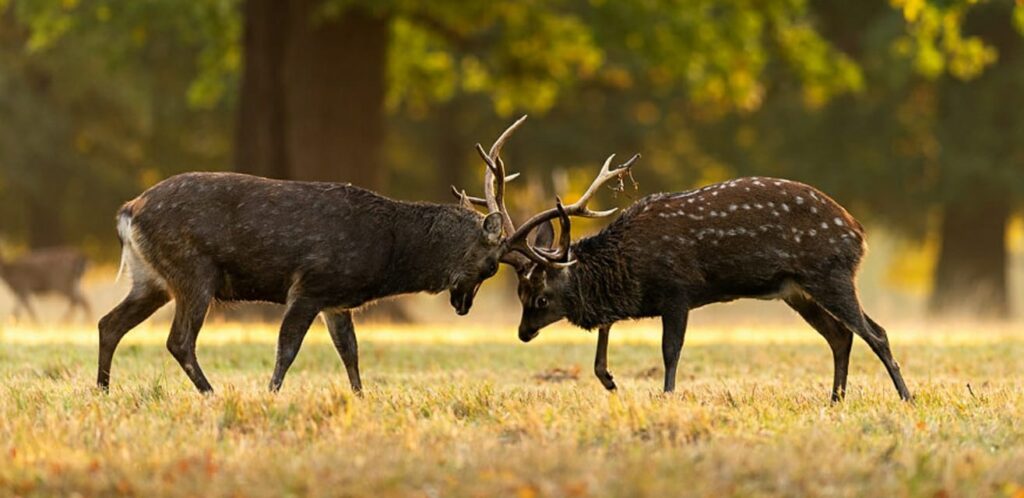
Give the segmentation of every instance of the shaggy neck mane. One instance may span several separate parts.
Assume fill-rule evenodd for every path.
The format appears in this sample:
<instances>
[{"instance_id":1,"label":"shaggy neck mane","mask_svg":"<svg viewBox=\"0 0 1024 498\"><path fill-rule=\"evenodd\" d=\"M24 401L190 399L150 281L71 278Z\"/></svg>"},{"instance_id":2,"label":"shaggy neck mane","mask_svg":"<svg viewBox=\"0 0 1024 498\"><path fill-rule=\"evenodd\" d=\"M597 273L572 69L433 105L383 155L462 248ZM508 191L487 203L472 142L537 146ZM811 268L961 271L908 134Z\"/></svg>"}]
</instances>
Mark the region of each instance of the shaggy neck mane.
<instances>
[{"instance_id":1,"label":"shaggy neck mane","mask_svg":"<svg viewBox=\"0 0 1024 498\"><path fill-rule=\"evenodd\" d=\"M640 313L641 290L636 279L631 276L630 257L623 253L623 244L620 236L615 230L606 230L596 235L582 239L572 245L572 251L578 262L569 268L569 289L567 300L567 317L570 322L585 329L589 329L623 319L635 317Z\"/></svg>"}]
</instances>

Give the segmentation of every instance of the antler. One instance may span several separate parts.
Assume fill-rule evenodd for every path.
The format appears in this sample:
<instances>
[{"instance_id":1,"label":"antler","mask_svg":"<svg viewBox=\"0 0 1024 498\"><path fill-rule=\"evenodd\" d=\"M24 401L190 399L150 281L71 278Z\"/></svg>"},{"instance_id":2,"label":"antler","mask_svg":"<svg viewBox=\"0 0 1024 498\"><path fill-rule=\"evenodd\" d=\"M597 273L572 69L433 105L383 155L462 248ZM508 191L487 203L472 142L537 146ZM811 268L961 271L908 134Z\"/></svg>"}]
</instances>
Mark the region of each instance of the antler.
<instances>
[{"instance_id":1,"label":"antler","mask_svg":"<svg viewBox=\"0 0 1024 498\"><path fill-rule=\"evenodd\" d=\"M500 156L501 150L507 140L512 134L526 119L528 115L523 115L503 132L494 143L486 155L480 144L476 144L476 150L487 165L484 181L485 198L489 212L500 212L506 236L516 230L504 203L505 183L508 179L505 174L504 163Z\"/></svg>"},{"instance_id":2,"label":"antler","mask_svg":"<svg viewBox=\"0 0 1024 498\"><path fill-rule=\"evenodd\" d=\"M607 158L598 175L589 187L577 201L564 207L558 198L555 208L536 214L518 228L505 240L510 249L521 253L538 263L557 266L571 265L574 261L569 256L569 216L589 218L606 217L616 212L617 208L601 211L590 210L587 205L592 196L604 185L613 180L619 180L618 190L622 190L624 178L631 175L631 167L641 156L637 154L627 161L612 169L611 164L614 158L614 154ZM562 230L558 248L553 252L535 249L526 238L530 232L543 223L550 221L556 217L560 218Z\"/></svg>"},{"instance_id":3,"label":"antler","mask_svg":"<svg viewBox=\"0 0 1024 498\"><path fill-rule=\"evenodd\" d=\"M615 155L608 156L597 177L580 198L574 203L564 206L560 198L556 198L556 207L537 214L517 229L507 211L504 201L505 183L519 177L518 173L506 176L504 163L500 156L501 150L507 140L526 119L525 115L509 126L486 152L480 144L476 144L476 150L487 166L484 179L484 198L468 196L465 191L452 186L452 193L465 205L486 206L489 211L500 213L506 238L504 244L506 249L501 261L518 266L525 264L524 257L537 263L549 266L562 267L574 264L569 251L571 241L570 228L570 216L593 218L609 216L618 210L592 211L586 205L598 189L613 180L619 180L616 190L622 191L625 176L632 178L631 167L640 157L640 153L612 170L611 165ZM552 250L533 247L526 238L536 227L556 217L559 218L561 230L558 247Z\"/></svg>"},{"instance_id":4,"label":"antler","mask_svg":"<svg viewBox=\"0 0 1024 498\"><path fill-rule=\"evenodd\" d=\"M499 212L502 216L503 226L506 236L516 230L504 204L505 183L514 179L520 174L505 175L504 163L500 157L501 150L507 140L526 119L528 115L524 115L509 126L497 139L486 154L480 143L476 144L476 150L487 166L484 179L484 198L470 197L452 185L452 193L463 202L467 202L479 206L486 206L490 212Z\"/></svg>"}]
</instances>

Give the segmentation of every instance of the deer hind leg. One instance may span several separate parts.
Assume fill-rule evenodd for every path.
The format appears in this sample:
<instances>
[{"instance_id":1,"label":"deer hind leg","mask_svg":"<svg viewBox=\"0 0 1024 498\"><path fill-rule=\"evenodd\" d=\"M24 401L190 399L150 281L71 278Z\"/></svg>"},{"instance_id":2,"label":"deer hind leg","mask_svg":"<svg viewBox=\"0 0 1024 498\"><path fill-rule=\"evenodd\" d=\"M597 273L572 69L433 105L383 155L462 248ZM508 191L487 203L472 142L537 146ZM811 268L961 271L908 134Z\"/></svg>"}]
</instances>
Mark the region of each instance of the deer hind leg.
<instances>
[{"instance_id":1,"label":"deer hind leg","mask_svg":"<svg viewBox=\"0 0 1024 498\"><path fill-rule=\"evenodd\" d=\"M604 325L599 328L598 342L595 357L594 370L595 374L605 388L610 391L616 391L616 386L613 377L608 370L607 365L607 352L609 336L611 325Z\"/></svg>"},{"instance_id":2,"label":"deer hind leg","mask_svg":"<svg viewBox=\"0 0 1024 498\"><path fill-rule=\"evenodd\" d=\"M300 348L308 329L320 311L320 306L298 297L289 303L280 329L275 369L270 384L270 390L274 392L279 391L287 372L294 360Z\"/></svg>"},{"instance_id":3,"label":"deer hind leg","mask_svg":"<svg viewBox=\"0 0 1024 498\"><path fill-rule=\"evenodd\" d=\"M205 320L212 298L212 292L204 291L175 296L176 306L175 313L169 337L166 344L169 351L178 362L198 390L202 393L209 393L213 390L199 364L196 355L196 343L199 332Z\"/></svg>"},{"instance_id":4,"label":"deer hind leg","mask_svg":"<svg viewBox=\"0 0 1024 498\"><path fill-rule=\"evenodd\" d=\"M678 362L685 337L688 315L688 309L683 307L669 311L662 315L663 333L662 344L663 359L665 368L664 393L674 392Z\"/></svg>"},{"instance_id":5,"label":"deer hind leg","mask_svg":"<svg viewBox=\"0 0 1024 498\"><path fill-rule=\"evenodd\" d=\"M358 361L358 346L353 324L351 311L338 311L324 312L323 317L328 329L334 345L345 366L352 389L355 393L360 393L362 389Z\"/></svg>"},{"instance_id":6,"label":"deer hind leg","mask_svg":"<svg viewBox=\"0 0 1024 498\"><path fill-rule=\"evenodd\" d=\"M113 355L119 343L125 334L150 316L157 310L169 301L170 297L165 291L159 288L137 284L119 304L99 321L99 354L97 384L99 388L105 391L109 389L110 371Z\"/></svg>"},{"instance_id":7,"label":"deer hind leg","mask_svg":"<svg viewBox=\"0 0 1024 498\"><path fill-rule=\"evenodd\" d=\"M786 303L799 314L810 325L826 339L833 353L834 365L834 376L831 397L832 403L837 403L845 397L849 362L853 338L853 333L818 304L811 300L800 296L786 297Z\"/></svg>"},{"instance_id":8,"label":"deer hind leg","mask_svg":"<svg viewBox=\"0 0 1024 498\"><path fill-rule=\"evenodd\" d=\"M805 287L810 297L841 323L864 340L884 365L901 399L908 401L912 398L902 377L899 366L891 352L886 332L867 317L860 304L853 283L852 277L845 279L832 279L829 286L815 284Z\"/></svg>"}]
</instances>

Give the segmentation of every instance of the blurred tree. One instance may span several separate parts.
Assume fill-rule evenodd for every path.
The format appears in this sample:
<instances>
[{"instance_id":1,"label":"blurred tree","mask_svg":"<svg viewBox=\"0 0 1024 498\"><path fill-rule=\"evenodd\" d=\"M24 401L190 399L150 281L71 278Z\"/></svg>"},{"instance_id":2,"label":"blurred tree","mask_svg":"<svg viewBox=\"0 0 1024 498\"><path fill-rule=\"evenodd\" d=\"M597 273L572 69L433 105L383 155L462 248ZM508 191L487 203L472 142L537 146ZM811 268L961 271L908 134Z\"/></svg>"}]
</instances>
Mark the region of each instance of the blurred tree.
<instances>
[{"instance_id":1,"label":"blurred tree","mask_svg":"<svg viewBox=\"0 0 1024 498\"><path fill-rule=\"evenodd\" d=\"M937 231L940 250L933 272L930 310L936 314L961 313L1000 318L1009 315L1006 226L1024 196L1024 121L1013 111L1022 105L1019 89L1024 81L1021 39L1011 19L1024 19L1024 6L1008 1L974 2L895 1L896 10L884 1L854 3L822 0L813 5L820 32L864 68L865 90L818 107L782 82L773 83L770 100L758 112L726 119L704 130L701 142L741 172L790 176L808 181L858 206L858 210L920 238Z\"/></svg>"},{"instance_id":2,"label":"blurred tree","mask_svg":"<svg viewBox=\"0 0 1024 498\"><path fill-rule=\"evenodd\" d=\"M225 167L234 140L235 168L275 177L340 180L411 197L443 199L451 182L477 191L482 169L469 144L491 140L514 113L545 113L510 144L511 168L536 173L512 193L543 201L547 188L580 189L604 154L640 150L646 155L638 174L648 191L716 180L738 173L777 174L807 180L910 234L928 234L930 211L940 219L942 250L935 272L935 309L947 309L974 290L998 315L1005 307L1005 220L1021 204L1020 125L1012 109L1019 105L1020 38L1011 28L1024 29L1024 7L1009 0L879 0L860 2L833 0L713 0L422 2L411 0L201 0L185 4L171 0L0 0L4 23L0 38L0 192L19 197L0 206L12 218L33 217L13 231L27 235L30 226L64 228L73 240L109 230L110 204L175 171ZM48 243L41 234L28 236L38 244Z\"/></svg>"},{"instance_id":3,"label":"blurred tree","mask_svg":"<svg viewBox=\"0 0 1024 498\"><path fill-rule=\"evenodd\" d=\"M118 204L162 177L178 171L216 168L217 158L224 157L228 144L219 131L229 119L222 110L230 104L218 92L213 69L200 70L208 42L196 32L223 33L217 23L225 18L200 8L183 11L204 21L196 25L175 6L150 2L130 2L114 16L114 2L95 2L85 6L73 1L0 1L0 188L4 194L0 209L6 221L0 230L34 247L71 242L83 244L95 254L114 255L111 216Z\"/></svg>"}]
</instances>

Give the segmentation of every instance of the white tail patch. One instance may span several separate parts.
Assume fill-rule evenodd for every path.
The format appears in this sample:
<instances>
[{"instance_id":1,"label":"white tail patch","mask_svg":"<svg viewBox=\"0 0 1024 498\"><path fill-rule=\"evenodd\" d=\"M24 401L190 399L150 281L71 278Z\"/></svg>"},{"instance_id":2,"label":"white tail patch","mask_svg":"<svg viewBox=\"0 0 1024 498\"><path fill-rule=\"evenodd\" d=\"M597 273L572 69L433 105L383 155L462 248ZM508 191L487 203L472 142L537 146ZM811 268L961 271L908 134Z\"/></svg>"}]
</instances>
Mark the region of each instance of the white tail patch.
<instances>
[{"instance_id":1,"label":"white tail patch","mask_svg":"<svg viewBox=\"0 0 1024 498\"><path fill-rule=\"evenodd\" d=\"M131 216L125 212L119 215L117 222L117 231L121 240L122 246L122 252L118 271L114 282L119 282L122 275L127 265L130 254L132 241L131 240Z\"/></svg>"}]
</instances>

